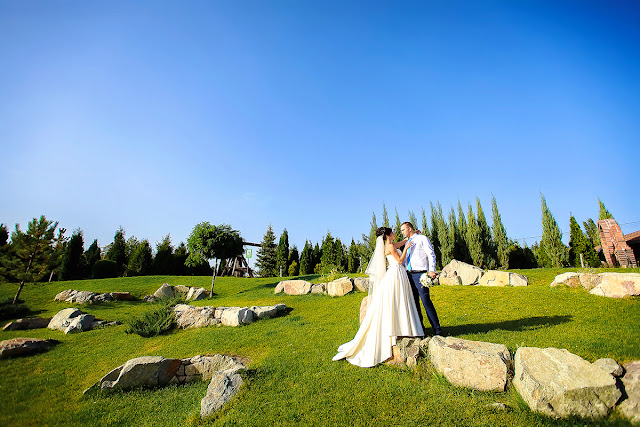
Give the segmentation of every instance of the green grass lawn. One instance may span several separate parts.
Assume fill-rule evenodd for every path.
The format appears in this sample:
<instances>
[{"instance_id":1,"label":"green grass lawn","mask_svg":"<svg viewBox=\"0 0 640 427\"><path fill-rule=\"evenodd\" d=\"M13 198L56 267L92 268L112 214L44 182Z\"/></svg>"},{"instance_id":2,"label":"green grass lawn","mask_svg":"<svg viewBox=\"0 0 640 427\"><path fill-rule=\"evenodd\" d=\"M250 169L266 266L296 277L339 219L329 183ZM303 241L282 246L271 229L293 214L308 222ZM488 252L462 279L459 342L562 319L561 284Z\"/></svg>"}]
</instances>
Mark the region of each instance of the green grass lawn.
<instances>
[{"instance_id":1,"label":"green grass lawn","mask_svg":"<svg viewBox=\"0 0 640 427\"><path fill-rule=\"evenodd\" d=\"M352 339L358 328L358 312L363 293L354 293L338 298L312 294L303 296L273 295L273 290L279 279L218 278L212 299L193 303L197 305L236 306L271 305L282 302L293 310L285 316L240 327L213 327L176 331L149 339L126 333L124 325L69 335L47 329L0 332L0 340L21 337L54 338L62 342L49 352L25 358L0 360L0 426L87 425L395 425L505 426L510 425L593 425L588 421L576 419L558 421L530 412L511 386L505 393L479 392L451 386L423 359L415 370L382 365L368 370L353 366L345 361L331 362L338 346ZM514 353L521 346L565 348L591 362L607 356L623 362L640 359L640 298L612 299L590 295L584 290L549 286L556 274L574 269L539 269L518 271L531 279L529 288L461 287L433 287L432 296L446 335L504 344ZM208 388L205 382L163 389L83 397L82 392L106 373L134 356L155 355L176 358L215 353L238 355L251 359L250 369L244 374L246 384L237 397L212 418L200 420L200 401ZM128 291L139 297L152 293L162 284L210 287L209 277L165 277L153 276L27 285L21 297L37 316L50 316L72 304L52 301L55 295L66 288L99 292ZM124 321L152 309L153 305L139 301L80 306L81 310L102 319ZM596 425L628 425L616 412ZM13 296L17 285L1 284L0 299ZM486 406L496 402L506 403L508 411L492 410ZM310 281L320 281L318 276L309 276Z\"/></svg>"}]
</instances>

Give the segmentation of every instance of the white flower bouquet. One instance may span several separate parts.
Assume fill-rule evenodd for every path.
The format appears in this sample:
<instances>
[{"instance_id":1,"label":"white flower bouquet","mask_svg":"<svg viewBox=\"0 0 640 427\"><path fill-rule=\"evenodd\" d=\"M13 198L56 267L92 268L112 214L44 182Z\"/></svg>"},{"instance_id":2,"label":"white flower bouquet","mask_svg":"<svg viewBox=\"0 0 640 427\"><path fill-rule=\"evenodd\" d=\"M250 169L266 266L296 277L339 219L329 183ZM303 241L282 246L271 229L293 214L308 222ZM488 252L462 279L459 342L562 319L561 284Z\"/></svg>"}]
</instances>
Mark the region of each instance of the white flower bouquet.
<instances>
[{"instance_id":1,"label":"white flower bouquet","mask_svg":"<svg viewBox=\"0 0 640 427\"><path fill-rule=\"evenodd\" d=\"M428 288L434 286L438 284L438 279L437 275L436 278L432 279L429 275L428 273L423 273L420 277L420 282L422 286Z\"/></svg>"}]
</instances>

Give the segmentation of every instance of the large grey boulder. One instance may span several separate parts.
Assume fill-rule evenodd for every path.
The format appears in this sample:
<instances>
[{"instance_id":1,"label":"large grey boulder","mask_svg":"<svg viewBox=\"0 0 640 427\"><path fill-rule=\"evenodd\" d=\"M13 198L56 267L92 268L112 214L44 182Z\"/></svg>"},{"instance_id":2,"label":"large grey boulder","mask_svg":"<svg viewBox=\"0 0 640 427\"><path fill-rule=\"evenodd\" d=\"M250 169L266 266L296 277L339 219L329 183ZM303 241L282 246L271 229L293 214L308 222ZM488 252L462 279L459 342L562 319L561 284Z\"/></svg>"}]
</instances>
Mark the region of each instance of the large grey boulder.
<instances>
[{"instance_id":1,"label":"large grey boulder","mask_svg":"<svg viewBox=\"0 0 640 427\"><path fill-rule=\"evenodd\" d=\"M205 288L199 287L191 287L187 293L186 296L186 300L192 300L194 301L206 299L209 295L209 293Z\"/></svg>"},{"instance_id":2,"label":"large grey boulder","mask_svg":"<svg viewBox=\"0 0 640 427\"><path fill-rule=\"evenodd\" d=\"M212 377L205 396L201 401L201 417L209 416L219 409L237 394L244 382L239 373L216 372Z\"/></svg>"},{"instance_id":3,"label":"large grey boulder","mask_svg":"<svg viewBox=\"0 0 640 427\"><path fill-rule=\"evenodd\" d=\"M367 277L357 277L353 279L353 284L356 289L361 292L368 292L369 286L369 278Z\"/></svg>"},{"instance_id":4,"label":"large grey boulder","mask_svg":"<svg viewBox=\"0 0 640 427\"><path fill-rule=\"evenodd\" d=\"M326 294L326 283L321 283L319 284L313 284L311 288L311 293L318 294Z\"/></svg>"},{"instance_id":5,"label":"large grey boulder","mask_svg":"<svg viewBox=\"0 0 640 427\"><path fill-rule=\"evenodd\" d=\"M94 320L95 320L95 316L87 314L81 314L73 318L70 322L68 326L64 329L64 333L66 334L80 332L90 330L92 329Z\"/></svg>"},{"instance_id":6,"label":"large grey boulder","mask_svg":"<svg viewBox=\"0 0 640 427\"><path fill-rule=\"evenodd\" d=\"M627 398L621 402L618 408L621 414L623 415L634 423L640 423L640 361L632 361L624 365L625 373L622 379L622 381Z\"/></svg>"},{"instance_id":7,"label":"large grey boulder","mask_svg":"<svg viewBox=\"0 0 640 427\"><path fill-rule=\"evenodd\" d=\"M525 276L520 274L496 270L488 270L483 274L478 283L479 286L528 286L528 278Z\"/></svg>"},{"instance_id":8,"label":"large grey boulder","mask_svg":"<svg viewBox=\"0 0 640 427\"><path fill-rule=\"evenodd\" d=\"M247 307L239 308L241 307L233 307L227 309L222 312L221 319L222 324L228 326L238 326L242 324L248 324L252 323L255 319L255 314L252 310Z\"/></svg>"},{"instance_id":9,"label":"large grey boulder","mask_svg":"<svg viewBox=\"0 0 640 427\"><path fill-rule=\"evenodd\" d=\"M602 277L600 274L586 273L580 273L579 278L581 285L585 290L589 291L598 285L602 282Z\"/></svg>"},{"instance_id":10,"label":"large grey boulder","mask_svg":"<svg viewBox=\"0 0 640 427\"><path fill-rule=\"evenodd\" d=\"M109 373L99 381L100 389L104 392L117 389L122 390L129 390L137 388L152 388L166 385L178 370L181 365L181 359L166 359L160 356L144 356L128 360L125 364Z\"/></svg>"},{"instance_id":11,"label":"large grey boulder","mask_svg":"<svg viewBox=\"0 0 640 427\"><path fill-rule=\"evenodd\" d=\"M58 341L50 339L28 338L13 338L15 339L5 340L0 342L0 359L3 358L17 357L26 356L46 351L50 348L58 343Z\"/></svg>"},{"instance_id":12,"label":"large grey boulder","mask_svg":"<svg viewBox=\"0 0 640 427\"><path fill-rule=\"evenodd\" d=\"M327 283L326 289L329 296L336 297L344 296L345 295L353 290L353 285L351 279L347 277L337 279L331 282Z\"/></svg>"},{"instance_id":13,"label":"large grey boulder","mask_svg":"<svg viewBox=\"0 0 640 427\"><path fill-rule=\"evenodd\" d=\"M42 328L46 328L50 322L52 318L40 318L36 317L34 318L26 318L18 319L5 325L3 328L4 331L19 330L37 329Z\"/></svg>"},{"instance_id":14,"label":"large grey boulder","mask_svg":"<svg viewBox=\"0 0 640 427\"><path fill-rule=\"evenodd\" d=\"M190 328L197 328L215 325L221 323L220 319L216 319L215 314L216 308L212 306L199 307L183 304L178 304L173 308L176 318L176 323L178 327L183 329Z\"/></svg>"},{"instance_id":15,"label":"large grey boulder","mask_svg":"<svg viewBox=\"0 0 640 427\"><path fill-rule=\"evenodd\" d=\"M623 297L640 295L640 273L600 273L601 282L590 290L590 294L614 298L623 298Z\"/></svg>"},{"instance_id":16,"label":"large grey boulder","mask_svg":"<svg viewBox=\"0 0 640 427\"><path fill-rule=\"evenodd\" d=\"M82 314L80 310L76 308L67 308L60 311L52 318L47 327L53 330L59 330L64 331L68 327L71 322L73 318L80 316Z\"/></svg>"},{"instance_id":17,"label":"large grey boulder","mask_svg":"<svg viewBox=\"0 0 640 427\"><path fill-rule=\"evenodd\" d=\"M550 287L554 287L562 285L570 287L581 287L580 276L578 273L572 272L568 272L557 275L554 280L550 285Z\"/></svg>"},{"instance_id":18,"label":"large grey boulder","mask_svg":"<svg viewBox=\"0 0 640 427\"><path fill-rule=\"evenodd\" d=\"M504 391L512 368L512 359L506 345L467 340L451 337L434 336L429 342L428 355L436 370L442 374L450 382L455 385L483 391Z\"/></svg>"},{"instance_id":19,"label":"large grey boulder","mask_svg":"<svg viewBox=\"0 0 640 427\"><path fill-rule=\"evenodd\" d=\"M454 259L444 267L439 277L440 284L443 285L460 284L465 286L474 285L478 283L485 271L480 268Z\"/></svg>"},{"instance_id":20,"label":"large grey boulder","mask_svg":"<svg viewBox=\"0 0 640 427\"><path fill-rule=\"evenodd\" d=\"M97 294L93 292L89 291L78 291L77 293L65 301L72 302L74 302L80 304L91 303L93 299Z\"/></svg>"},{"instance_id":21,"label":"large grey boulder","mask_svg":"<svg viewBox=\"0 0 640 427\"><path fill-rule=\"evenodd\" d=\"M277 317L282 311L279 306L273 305L275 306L253 306L249 308L254 312L254 314L257 319L266 319L270 318Z\"/></svg>"},{"instance_id":22,"label":"large grey boulder","mask_svg":"<svg viewBox=\"0 0 640 427\"><path fill-rule=\"evenodd\" d=\"M285 294L290 295L302 295L310 293L312 284L309 282L302 280L289 280L280 282L278 286L282 286L282 290L284 290Z\"/></svg>"},{"instance_id":23,"label":"large grey boulder","mask_svg":"<svg viewBox=\"0 0 640 427\"><path fill-rule=\"evenodd\" d=\"M620 377L624 372L623 367L618 364L614 359L610 358L601 358L592 363L594 366L598 367L611 375L615 377Z\"/></svg>"},{"instance_id":24,"label":"large grey boulder","mask_svg":"<svg viewBox=\"0 0 640 427\"><path fill-rule=\"evenodd\" d=\"M59 293L54 297L54 301L65 301L69 298L74 296L78 291L72 289L69 289L62 291Z\"/></svg>"},{"instance_id":25,"label":"large grey boulder","mask_svg":"<svg viewBox=\"0 0 640 427\"><path fill-rule=\"evenodd\" d=\"M245 368L245 366L230 356L216 354L212 356L195 356L190 359L190 365L188 366L186 374L193 375L197 375L201 376L202 380L210 380L216 372L235 373Z\"/></svg>"},{"instance_id":26,"label":"large grey boulder","mask_svg":"<svg viewBox=\"0 0 640 427\"><path fill-rule=\"evenodd\" d=\"M515 374L513 382L515 388L531 409L553 417L567 417L575 415L587 418L601 418L607 415L621 396L621 392L617 389L615 378L597 366L593 365L580 357L564 349L522 347L517 350L515 357Z\"/></svg>"},{"instance_id":27,"label":"large grey boulder","mask_svg":"<svg viewBox=\"0 0 640 427\"><path fill-rule=\"evenodd\" d=\"M173 288L170 284L166 283L163 283L156 291L153 295L155 297L159 299L169 299L174 297L175 296L175 292Z\"/></svg>"}]
</instances>

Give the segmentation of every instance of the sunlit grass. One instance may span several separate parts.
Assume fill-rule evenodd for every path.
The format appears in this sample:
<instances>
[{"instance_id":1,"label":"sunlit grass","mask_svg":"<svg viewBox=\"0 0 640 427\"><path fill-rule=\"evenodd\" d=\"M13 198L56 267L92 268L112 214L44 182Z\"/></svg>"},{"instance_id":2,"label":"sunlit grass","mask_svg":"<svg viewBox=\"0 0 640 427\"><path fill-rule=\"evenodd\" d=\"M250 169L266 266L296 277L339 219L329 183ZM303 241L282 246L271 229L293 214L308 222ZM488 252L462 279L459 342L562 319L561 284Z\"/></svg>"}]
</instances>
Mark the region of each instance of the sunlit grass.
<instances>
[{"instance_id":1,"label":"sunlit grass","mask_svg":"<svg viewBox=\"0 0 640 427\"><path fill-rule=\"evenodd\" d=\"M0 425L294 425L544 425L585 425L580 419L560 422L529 412L511 386L505 393L481 393L452 386L424 361L413 371L384 365L369 369L357 368L344 361L331 362L338 346L352 338L358 327L358 311L363 294L355 293L337 299L322 295L289 296L272 292L279 279L217 278L212 299L191 303L197 305L234 306L270 305L282 302L293 310L285 316L240 327L214 327L171 331L167 334L148 338L126 333L126 324L72 335L46 330L0 332L0 340L22 336L58 339L61 343L48 352L27 358L0 360ZM634 297L620 300L594 296L580 289L550 288L549 284L562 269L519 270L530 278L531 286L524 288L466 287L434 287L431 294L446 335L505 344L513 353L521 346L566 348L588 360L611 356L620 362L640 359L640 334L636 321L640 316L640 301ZM178 358L217 353L234 354L250 358L250 368L245 374L246 384L237 397L215 416L201 421L199 417L200 401L206 391L207 383L86 398L81 393L108 371L134 357L150 355ZM140 298L155 291L163 283L210 287L209 277L152 276L28 285L21 295L28 307L40 316L50 316L71 304L52 301L55 294L65 289L100 291L128 291ZM150 310L153 305L138 301L78 306L84 311L102 319L126 321ZM0 285L0 300L12 296L15 285ZM625 424L616 413L600 424ZM504 412L487 407L493 402L505 403L509 409ZM316 283L321 277L310 276L305 278Z\"/></svg>"}]
</instances>

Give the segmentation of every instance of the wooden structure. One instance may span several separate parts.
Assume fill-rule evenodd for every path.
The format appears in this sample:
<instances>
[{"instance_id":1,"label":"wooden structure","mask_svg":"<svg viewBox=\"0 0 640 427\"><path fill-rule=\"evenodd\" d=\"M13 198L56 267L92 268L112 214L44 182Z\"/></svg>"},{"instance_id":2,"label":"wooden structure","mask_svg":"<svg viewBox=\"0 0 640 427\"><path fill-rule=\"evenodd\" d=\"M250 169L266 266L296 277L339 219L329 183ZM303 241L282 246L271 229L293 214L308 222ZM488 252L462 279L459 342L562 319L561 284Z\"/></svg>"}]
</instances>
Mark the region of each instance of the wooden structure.
<instances>
[{"instance_id":1,"label":"wooden structure","mask_svg":"<svg viewBox=\"0 0 640 427\"><path fill-rule=\"evenodd\" d=\"M599 220L597 224L602 248L607 264L613 267L635 268L638 266L634 252L629 245L618 224L613 218L608 219Z\"/></svg>"},{"instance_id":2,"label":"wooden structure","mask_svg":"<svg viewBox=\"0 0 640 427\"><path fill-rule=\"evenodd\" d=\"M247 277L253 278L253 270L249 266L248 262L244 256L245 251L244 248L246 246L260 247L260 244L251 243L247 242L243 242L243 247L243 251L241 255L235 258L227 260L228 262L223 272L222 271L222 276Z\"/></svg>"}]
</instances>

